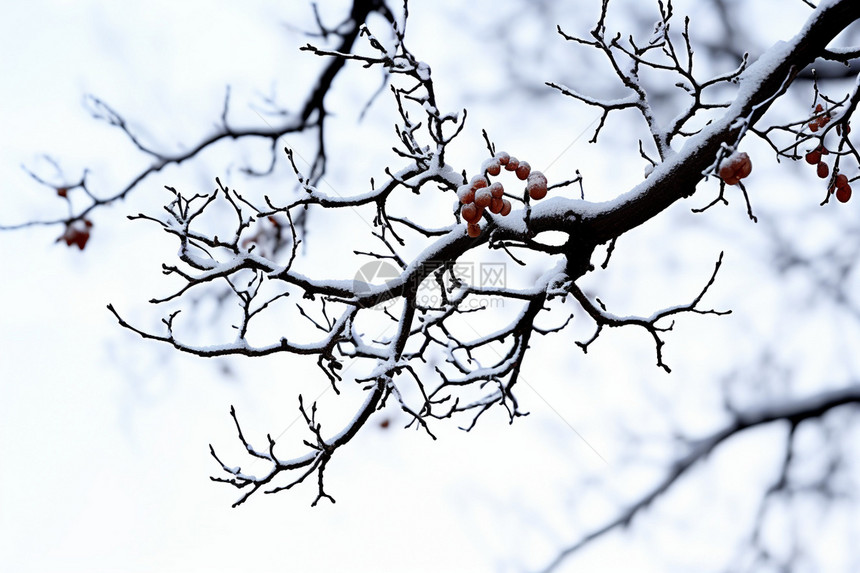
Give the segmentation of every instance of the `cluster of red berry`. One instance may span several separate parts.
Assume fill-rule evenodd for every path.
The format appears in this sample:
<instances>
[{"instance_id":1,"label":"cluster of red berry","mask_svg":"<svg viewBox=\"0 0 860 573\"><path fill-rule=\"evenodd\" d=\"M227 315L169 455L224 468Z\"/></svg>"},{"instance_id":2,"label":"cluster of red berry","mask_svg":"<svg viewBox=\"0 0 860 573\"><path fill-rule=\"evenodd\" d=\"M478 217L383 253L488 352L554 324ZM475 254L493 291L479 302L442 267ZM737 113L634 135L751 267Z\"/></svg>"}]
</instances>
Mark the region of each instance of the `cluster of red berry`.
<instances>
[{"instance_id":1,"label":"cluster of red berry","mask_svg":"<svg viewBox=\"0 0 860 573\"><path fill-rule=\"evenodd\" d=\"M823 161L822 157L829 154L829 150L821 144L819 146L806 154L805 159L808 164L817 166L817 174L821 179L829 177L829 166Z\"/></svg>"},{"instance_id":2,"label":"cluster of red berry","mask_svg":"<svg viewBox=\"0 0 860 573\"><path fill-rule=\"evenodd\" d=\"M809 128L811 132L815 133L820 129L824 127L830 122L831 118L829 114L826 114L814 119L809 124ZM815 108L815 113L819 114L823 112L823 108L821 104L817 104Z\"/></svg>"},{"instance_id":3,"label":"cluster of red berry","mask_svg":"<svg viewBox=\"0 0 860 573\"><path fill-rule=\"evenodd\" d=\"M526 189L531 199L538 200L547 195L547 179L539 170L532 171L530 165L502 151L497 153L482 166L483 174L474 176L469 183L458 187L457 194L461 205L460 214L467 224L467 234L474 238L480 236L481 230L479 222L486 208L492 213L507 216L512 210L512 203L504 197L504 186L499 182L489 182L489 176L498 176L503 168L507 171L514 172L519 180L526 181Z\"/></svg>"},{"instance_id":4,"label":"cluster of red berry","mask_svg":"<svg viewBox=\"0 0 860 573\"><path fill-rule=\"evenodd\" d=\"M819 146L806 154L805 159L808 164L816 166L818 176L823 179L827 178L830 174L829 166L823 161L823 156L828 155L829 151L822 145ZM851 198L852 191L847 176L841 173L837 173L829 189L829 193L834 193L838 201L845 203Z\"/></svg>"},{"instance_id":5,"label":"cluster of red berry","mask_svg":"<svg viewBox=\"0 0 860 573\"><path fill-rule=\"evenodd\" d=\"M808 164L816 166L816 172L819 178L825 179L830 176L830 169L828 165L822 158L830 153L823 143L806 154L805 159ZM836 172L829 187L829 193L835 193L836 199L840 202L845 203L850 200L852 192L847 176L841 173ZM829 113L815 118L808 124L810 131L814 133L823 128L832 120ZM847 136L850 132L850 125L838 123L835 128L838 136ZM824 110L821 104L817 104L814 110L815 114L822 114Z\"/></svg>"},{"instance_id":6,"label":"cluster of red berry","mask_svg":"<svg viewBox=\"0 0 860 573\"><path fill-rule=\"evenodd\" d=\"M829 189L829 193L834 193L838 201L845 203L851 198L852 190L847 177L843 173L838 173L834 179L833 183Z\"/></svg>"},{"instance_id":7,"label":"cluster of red berry","mask_svg":"<svg viewBox=\"0 0 860 573\"><path fill-rule=\"evenodd\" d=\"M752 166L751 161L747 153L743 152L735 152L720 163L719 172L719 177L729 185L737 185L741 179L746 178L751 172Z\"/></svg>"},{"instance_id":8,"label":"cluster of red berry","mask_svg":"<svg viewBox=\"0 0 860 573\"><path fill-rule=\"evenodd\" d=\"M86 219L78 220L67 223L63 235L57 238L55 242L63 242L70 247L73 245L77 246L80 250L84 249L90 237L90 230L93 226L92 222ZM68 195L69 189L65 187L58 187L55 192L58 196L68 200Z\"/></svg>"},{"instance_id":9,"label":"cluster of red berry","mask_svg":"<svg viewBox=\"0 0 860 573\"><path fill-rule=\"evenodd\" d=\"M86 219L83 219L67 224L64 234L57 238L56 242L65 242L67 246L76 245L80 250L84 249L90 237L90 230L92 227L92 222Z\"/></svg>"}]
</instances>

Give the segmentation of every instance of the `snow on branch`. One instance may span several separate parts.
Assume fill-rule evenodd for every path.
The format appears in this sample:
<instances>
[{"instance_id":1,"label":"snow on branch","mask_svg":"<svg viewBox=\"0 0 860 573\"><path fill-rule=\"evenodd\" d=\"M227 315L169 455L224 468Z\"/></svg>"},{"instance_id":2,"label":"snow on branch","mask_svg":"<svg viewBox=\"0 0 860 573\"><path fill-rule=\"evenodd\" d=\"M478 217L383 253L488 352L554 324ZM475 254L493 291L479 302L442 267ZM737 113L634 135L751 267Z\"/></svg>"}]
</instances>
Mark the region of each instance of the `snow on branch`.
<instances>
[{"instance_id":1,"label":"snow on branch","mask_svg":"<svg viewBox=\"0 0 860 573\"><path fill-rule=\"evenodd\" d=\"M595 205L583 214L584 231L601 244L647 221L676 201L691 196L704 178L717 175L723 161L734 153L747 133L765 133L756 126L773 103L788 90L794 78L817 58L824 54L829 43L852 22L860 18L860 5L845 0L821 3L798 34L789 40L776 44L751 65L741 61L738 68L716 77L699 80L692 76L691 53L675 47L678 40L670 34L673 11L670 3L658 2L660 17L651 40L638 42L631 38L626 45L622 43L620 34L608 37L605 23L609 2L604 0L598 25L593 30L591 39L574 37L559 31L568 41L601 51L610 60L610 68L632 94L628 99L603 101L557 85L552 86L581 101L604 108L604 114L627 107L634 101L652 136L659 158L645 158L653 165L643 183L613 200ZM690 102L668 126L661 126L655 120L646 85L639 79L638 69L643 66L673 73L679 78L679 89L687 93ZM705 105L703 95L707 87L729 83L738 85L732 99ZM721 114L701 128L687 129L686 124L703 111L715 112L722 110ZM837 107L844 109L839 118L848 120L854 110L846 101L834 102L830 109L816 111L818 115L834 114ZM683 46L688 46L688 30L685 23L680 40ZM753 212L743 188L751 218ZM796 123L808 124L808 117ZM717 201L726 202L721 193ZM687 58L680 58L679 53L686 53ZM849 129L840 129L842 135Z\"/></svg>"},{"instance_id":2,"label":"snow on branch","mask_svg":"<svg viewBox=\"0 0 860 573\"><path fill-rule=\"evenodd\" d=\"M562 166L564 181L552 182L526 162L498 149L484 131L489 157L479 166L451 165L449 147L466 130L466 110L445 110L429 66L410 51L406 43L407 5L400 23L382 2L355 1L350 17L333 29L319 23L321 39L339 38L336 48L307 45L302 49L327 61L301 112L277 128L237 131L227 123L227 100L218 132L182 155L165 154L141 142L118 112L94 99L95 113L121 130L154 163L121 191L101 200L89 191L84 180L62 188L66 194L79 187L91 198L89 206L58 222L70 228L95 208L122 198L153 172L195 156L206 147L225 138L270 138L275 155L279 136L292 131L318 130L319 144L308 174L299 169L292 149L283 149L297 181L296 194L252 199L218 179L212 192L188 194L168 186L172 199L161 213L131 217L157 226L179 243L178 263L163 266L162 272L181 283L174 291L149 302L180 307L167 312L157 333L131 324L113 305L108 307L122 327L195 356L259 356L281 352L312 357L337 393L346 373L367 394L352 419L332 435L314 404L298 403L310 436L304 456L282 460L271 437L261 450L245 439L235 410L230 410L241 442L250 456L270 463L264 476L252 476L212 455L226 475L212 478L245 490L237 505L260 489L272 493L289 489L316 474L319 491L313 503L332 498L323 489L323 475L334 456L391 397L413 425L433 437L433 425L448 419L462 419L468 432L487 411L504 411L511 422L524 414L514 393L535 334L554 335L580 316L542 320L553 313L553 303L571 296L597 325L593 337L579 344L585 352L605 327L639 326L654 338L658 366L669 372L662 353L668 318L681 313L727 314L698 306L714 282L722 261L720 257L709 280L692 302L656 311L648 317L618 317L584 294L576 282L592 270L595 247L608 243L610 254L618 237L653 218L680 199L693 195L705 178L719 177L721 203L725 186L740 185L752 217L752 198L741 181L752 171L752 160L738 148L747 134L771 141L778 156L798 158L797 146L813 139L807 132L820 131L818 154L824 154L824 135L838 136L832 188L841 202L851 186L839 161L860 160L850 136L849 120L858 105L858 90L839 100L822 95L812 116L776 129L759 125L768 109L791 88L793 79L818 57L826 57L829 42L860 15L860 3L850 0L822 2L798 35L772 48L750 65L744 57L734 68L704 79L695 76L688 18L678 29L672 2L657 1L658 19L652 35L644 40L607 32L608 0L589 39L558 32L575 46L598 50L608 61L607 70L630 92L625 97L606 100L584 94L579 88L548 84L574 100L603 110L594 143L609 113L634 108L644 121L657 155L649 158L641 141L638 150L651 166L642 183L606 202L585 201L586 187L575 166ZM324 193L318 184L327 164L324 141L325 98L338 71L351 63L384 70L389 84L389 105L396 110L392 161L368 185L351 181L348 194ZM374 210L366 238L376 247L368 249L355 236L354 254L371 260L358 271L339 260L330 263L336 278L317 278L298 271L300 235L308 213L321 217L358 206ZM215 332L216 342L196 343L180 312L198 292L214 292L233 322L228 336ZM457 271L470 254L479 257L490 249L505 256L505 269L519 269L529 259L529 287L482 283ZM668 114L656 112L667 100L655 97L640 72L646 68L674 76L684 101ZM390 198L419 195L451 221L440 226ZM372 32L365 21L372 10L382 15L394 34L389 38ZM277 335L259 326L262 317L280 311ZM679 462L685 468L704 455L700 446ZM566 238L560 243L546 243L543 232L556 230ZM799 138L791 147L775 145L778 133ZM711 101L711 95L717 87L731 89L731 97ZM675 475L643 502L643 507L677 479ZM482 333L483 324L502 316L501 325ZM381 333L367 329L375 319L387 323ZM228 228L214 232L207 222L215 219ZM436 289L431 301L421 295L426 288ZM581 192L565 194L572 183L578 183ZM75 234L69 244L86 240ZM673 117L664 125L656 117Z\"/></svg>"},{"instance_id":3,"label":"snow on branch","mask_svg":"<svg viewBox=\"0 0 860 573\"><path fill-rule=\"evenodd\" d=\"M289 149L284 150L300 186L297 199L269 196L259 205L218 181L214 192L188 197L169 187L174 199L160 216L138 215L178 240L180 265L165 265L162 272L185 281L173 294L151 300L155 304L180 303L192 292L220 283L225 298L239 310L232 337L207 346L184 341L178 310L163 318L164 331L158 334L133 326L110 306L120 324L141 336L199 356L258 356L279 352L316 356L317 364L337 392L348 363L364 365L350 376L367 394L351 421L333 435L325 432L315 404L298 406L310 434L305 455L289 460L279 458L271 436L265 449L256 449L244 438L235 410L231 411L241 442L251 457L267 461L271 467L264 476L252 476L214 456L227 476L212 478L246 490L237 505L262 488L271 493L288 489L316 474L319 488L314 502L331 498L323 488L323 474L335 454L391 397L413 425L433 436L432 425L451 418L464 418L467 431L487 412L499 406L511 422L522 414L514 391L535 334L556 334L576 317L551 321L557 327L540 327L538 317L551 311L550 301L572 296L597 326L592 338L578 344L585 352L605 327L638 326L650 333L656 346L657 366L670 372L663 358L664 334L674 327L663 320L683 312L722 315L729 311L703 310L699 305L716 278L722 254L709 280L692 302L656 311L649 317L619 317L585 295L575 282L592 269L593 250L658 215L676 200L692 195L705 176L719 176L722 190L750 174L751 161L736 149L747 133L770 137L757 124L771 104L787 90L796 74L823 53L828 43L860 10L855 2L824 2L797 37L776 46L750 66L745 60L719 76L700 79L693 74L693 51L687 18L676 35L672 2L658 2L659 18L652 37L644 41L606 34L607 0L589 40L561 34L573 43L601 51L630 96L606 101L551 83L564 94L604 111L594 142L609 112L631 108L642 115L658 153L653 169L640 185L608 202L594 203L564 196L565 185L583 180L572 166L570 181L552 184L525 162L497 149L484 132L490 156L479 168L457 168L446 161L448 147L465 129L466 112L444 112L429 67L409 51L405 37L406 24L389 17L394 39L384 41L356 19L349 29L369 47L371 55L353 50L349 33L335 50L309 44L302 49L331 61L327 74L352 61L389 74L391 103L397 111L395 165L383 168L377 183L340 196L320 191L318 166L303 174ZM327 279L308 277L294 269L299 244L297 222L312 209L320 213L366 205L376 209L370 234L380 251L354 250L372 260L374 275ZM515 268L525 263L514 255L516 249L545 257L545 271L529 288L476 284L456 272L466 255L490 248L505 253ZM659 125L639 70L647 67L678 76L678 86L688 100L666 125ZM260 316L289 302L313 335L289 331L260 344L256 326ZM393 206L390 197L403 193L429 196L452 216L448 227L426 226L422 217ZM856 93L821 110L817 118L829 113L845 141L843 154L857 153L847 136L849 118L858 102ZM457 330L458 320L479 324L500 304L515 310L506 324L489 332ZM231 229L216 236L200 224L210 210L226 207L234 215ZM388 320L394 333L377 335L361 327L368 315ZM736 84L733 100L708 101L712 86ZM544 244L540 233L552 230L567 235L563 245ZM522 193L508 191L502 183L508 172L524 183ZM701 113L722 114L703 127L689 128ZM278 233L287 250L272 248L265 234ZM421 290L429 286L439 290L433 301L421 299ZM102 107L110 122L125 126L116 113ZM700 447L688 455L687 467L702 455ZM273 483L282 474L286 484ZM282 321L290 331L297 325Z\"/></svg>"},{"instance_id":4,"label":"snow on branch","mask_svg":"<svg viewBox=\"0 0 860 573\"><path fill-rule=\"evenodd\" d=\"M49 178L23 167L37 182L56 191L58 196L67 202L69 210L67 217L57 219L33 220L15 224L0 225L0 230L13 230L39 225L64 225L68 231L85 222L91 227L90 219L94 211L125 199L145 182L168 166L184 164L198 157L207 149L225 141L262 139L271 141L271 155L268 167L260 171L246 165L241 171L250 175L265 176L273 173L279 151L279 142L284 135L299 133L317 132L318 147L312 157L309 179L314 185L325 175L327 158L326 151L325 121L327 117L325 102L335 80L346 62L341 58L334 58L322 71L297 110L280 109L274 101L267 101L274 109L265 113L279 118L274 126L261 116L265 125L248 128L235 128L229 121L231 87L226 88L220 120L213 131L196 142L182 146L187 150L176 152L147 142L133 129L124 115L97 96L88 95L84 102L94 119L104 121L122 131L132 145L151 160L149 165L131 177L128 182L116 189L103 191L92 189L86 179L90 171L85 169L80 178L70 177L55 159L45 156L49 163L55 168L56 174ZM338 42L335 51L347 52L351 51L369 14L376 13L394 24L394 15L385 1L354 0L348 17L333 28L326 27L317 15L318 34L310 34ZM79 192L85 199L74 207L69 196Z\"/></svg>"}]
</instances>

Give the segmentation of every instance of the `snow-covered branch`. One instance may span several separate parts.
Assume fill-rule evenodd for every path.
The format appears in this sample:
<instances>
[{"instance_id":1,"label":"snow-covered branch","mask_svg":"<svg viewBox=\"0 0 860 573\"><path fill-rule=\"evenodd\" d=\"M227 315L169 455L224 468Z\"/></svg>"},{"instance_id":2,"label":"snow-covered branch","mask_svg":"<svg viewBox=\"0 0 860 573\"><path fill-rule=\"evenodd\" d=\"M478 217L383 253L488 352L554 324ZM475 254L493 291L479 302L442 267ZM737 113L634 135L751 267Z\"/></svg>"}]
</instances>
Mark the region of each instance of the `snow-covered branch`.
<instances>
[{"instance_id":1,"label":"snow-covered branch","mask_svg":"<svg viewBox=\"0 0 860 573\"><path fill-rule=\"evenodd\" d=\"M384 69L391 79L390 96L397 112L395 164L381 170L380 183L335 196L319 190L319 170L303 174L289 149L285 150L300 187L297 200L268 196L260 206L219 182L213 193L186 198L174 188L166 219L140 214L179 240L181 265L164 266L164 272L186 281L174 294L151 301L180 303L190 291L221 283L240 311L233 339L205 346L184 342L176 311L164 318L165 333L151 333L130 324L111 306L120 324L142 336L199 356L240 355L257 356L279 352L317 356L317 364L337 391L347 362L365 364L365 371L351 376L368 394L352 421L333 438L324 433L313 404L309 413L302 402L299 408L313 437L306 455L291 461L276 457L272 438L266 451L253 449L239 430L239 438L252 456L270 461L271 471L262 477L250 476L217 460L230 477L216 479L249 489L239 503L281 474L301 470L287 485L272 485L271 492L287 489L316 473L320 490L315 502L329 497L322 488L322 475L336 449L347 442L391 395L413 423L433 436L431 424L465 415L467 431L490 407L503 406L511 421L521 414L514 390L535 331L550 336L576 318L552 321L557 327L539 327L535 318L548 311L549 300L572 296L597 326L594 336L578 345L585 351L606 326L639 325L654 338L658 366L669 371L663 359L664 334L673 328L663 319L685 312L720 315L729 311L704 310L698 305L717 277L722 255L709 280L692 302L654 311L649 317L618 317L583 293L576 281L594 268L590 260L596 247L613 240L656 216L679 199L692 195L705 177L719 176L722 189L739 183L753 169L749 157L736 151L745 134L769 135L756 126L770 106L786 92L796 74L824 52L830 40L860 14L860 6L846 1L823 2L797 36L772 48L749 67L744 59L736 68L706 79L695 78L688 19L677 36L672 32L673 6L658 1L659 19L653 36L645 42L606 35L608 1L590 39L579 39L559 31L568 41L600 50L609 60L609 68L632 94L620 99L602 100L556 84L549 84L582 103L603 108L603 114L634 107L642 114L659 154L653 168L639 185L602 204L548 193L583 180L573 168L569 181L553 184L526 162L497 149L484 132L490 156L480 167L457 168L446 161L448 147L465 129L466 112L443 112L429 66L410 52L405 43L406 24L391 18L392 40L382 40L363 24L357 30L374 55L307 45L304 50L342 65L349 61ZM382 246L382 252L354 250L387 267L384 284L378 275L319 279L296 271L298 220L311 209L321 212L362 206L376 208L370 236ZM527 251L547 258L544 274L528 288L480 284L457 274L466 254L499 249L520 266L515 250ZM689 101L676 110L667 126L659 124L647 85L638 72L645 67L676 74ZM265 344L251 344L258 316L293 299L296 311L317 338L300 342L302 335L285 331ZM439 197L440 210L457 201L448 227L428 226L390 200L401 193ZM491 332L462 333L454 325L459 319L481 317L500 303L519 309L506 325ZM857 93L820 111L839 125L847 156L854 148L848 136L848 119L856 106ZM235 213L234 226L218 236L199 227L204 213L221 205ZM370 312L391 320L394 335L372 336L359 326ZM712 87L737 85L732 98L716 103L706 100ZM277 233L292 247L287 255L265 245L266 233ZM559 231L567 237L563 244L544 244L543 231ZM701 113L718 114L709 124L693 129L687 127ZM522 192L510 191L512 175L523 184ZM426 287L439 291L430 301L421 295ZM433 356L439 359L434 370L421 369ZM689 454L688 466L698 459L698 449ZM750 197L741 183L751 215Z\"/></svg>"}]
</instances>

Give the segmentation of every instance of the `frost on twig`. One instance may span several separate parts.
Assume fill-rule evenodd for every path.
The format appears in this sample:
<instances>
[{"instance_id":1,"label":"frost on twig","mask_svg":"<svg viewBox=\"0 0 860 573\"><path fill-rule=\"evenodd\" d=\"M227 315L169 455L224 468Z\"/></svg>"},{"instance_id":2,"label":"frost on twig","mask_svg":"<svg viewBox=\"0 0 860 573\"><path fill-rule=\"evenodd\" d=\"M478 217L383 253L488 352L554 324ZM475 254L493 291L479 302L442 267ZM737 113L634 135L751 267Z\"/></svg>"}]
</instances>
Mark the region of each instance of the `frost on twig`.
<instances>
[{"instance_id":1,"label":"frost on twig","mask_svg":"<svg viewBox=\"0 0 860 573\"><path fill-rule=\"evenodd\" d=\"M318 146L310 156L310 172L307 179L314 185L325 175L327 163L326 142L327 99L345 62L342 58L334 58L323 69L296 109L285 109L272 98L267 99L268 109L261 112L262 125L246 128L236 128L229 120L231 106L230 87L226 86L221 116L213 129L181 147L182 151L175 151L169 146L147 140L133 126L134 122L101 98L90 94L85 99L85 106L94 119L105 122L123 133L131 145L147 158L148 165L128 178L127 182L108 189L93 189L87 179L89 171L85 169L80 177L68 175L55 159L47 157L54 172L50 177L25 168L35 181L53 190L63 190L61 197L69 204L69 213L65 218L33 220L15 224L0 225L0 230L18 229L38 225L64 225L68 228L76 222L88 220L95 211L122 201L167 167L174 165L184 165L200 156L208 149L228 141L250 142L261 139L270 141L270 154L268 166L261 170L248 165L241 169L243 173L254 176L267 176L273 173L282 138L289 134L309 133L315 135ZM359 36L361 28L369 16L374 13L393 23L394 15L385 1L354 0L348 15L337 26L327 27L317 15L318 32L309 34L321 37L335 45L334 52L351 52ZM73 209L67 197L75 194L82 196ZM300 229L304 223L303 217L295 220ZM274 118L271 123L264 116Z\"/></svg>"},{"instance_id":2,"label":"frost on twig","mask_svg":"<svg viewBox=\"0 0 860 573\"><path fill-rule=\"evenodd\" d=\"M693 72L693 50L690 38L689 18L684 18L681 31L675 36L673 26L674 9L671 0L658 2L659 18L649 39L640 42L631 36L623 40L620 33L608 36L605 22L610 2L603 0L599 22L591 32L591 38L581 38L567 34L559 25L557 32L566 40L597 49L605 55L611 69L630 94L624 98L604 99L590 96L552 82L546 84L583 103L602 109L602 115L591 141L596 141L609 113L626 109L636 109L645 121L661 162L672 156L671 144L676 137L688 137L699 132L701 128L691 126L697 122L693 120L704 113L729 107L731 100L711 101L711 92L718 93L721 85L734 83L747 67L747 55L734 70L703 80L698 79ZM640 79L640 71L646 68L675 75L675 86L687 97L687 102L666 125L658 121L646 88Z\"/></svg>"},{"instance_id":3,"label":"frost on twig","mask_svg":"<svg viewBox=\"0 0 860 573\"><path fill-rule=\"evenodd\" d=\"M326 160L322 139L309 171L299 168L294 148L283 149L298 186L295 193L252 198L218 180L211 193L189 194L168 186L172 199L162 213L132 217L156 225L178 242L178 264L163 266L163 272L181 285L151 303L180 307L166 312L158 332L134 326L113 306L109 307L123 328L196 356L292 354L311 357L336 392L351 382L361 387L365 398L350 421L338 427L322 423L316 404L298 406L309 433L304 455L284 460L273 439L261 450L244 436L235 410L230 410L242 445L251 457L269 464L262 477L229 465L211 450L224 475L212 478L245 490L237 505L257 491L279 492L317 476L318 491L313 503L330 496L323 487L323 476L339 448L347 444L375 413L390 403L401 410L411 425L434 437L434 425L455 418L467 432L488 412L502 412L511 423L525 413L515 395L535 334L554 335L581 316L544 320L557 302L572 297L597 326L592 338L578 344L586 351L605 327L638 326L648 332L655 343L657 367L670 371L663 358L664 334L673 328L671 317L683 313L722 315L728 313L699 307L723 263L721 255L708 282L692 302L658 311L647 317L620 317L585 295L576 282L593 269L592 257L597 246L609 243L610 254L620 236L659 215L672 204L695 193L702 180L717 175L723 185L740 184L752 217L751 198L741 181L752 169L738 148L747 134L770 136L758 125L768 108L789 89L792 80L845 24L844 11L860 9L845 2L830 2L811 19L804 35L776 47L750 66L744 57L735 68L704 80L694 75L689 19L677 30L672 2L657 2L659 17L652 36L644 41L606 33L608 1L604 1L598 23L587 40L561 33L566 40L604 54L609 69L629 93L624 97L605 101L557 84L549 85L580 102L604 111L593 138L595 142L609 112L636 110L651 138L638 149L650 168L642 183L605 203L586 202L583 179L573 164L553 183L495 145L484 131L490 157L481 165L453 165L451 146L466 131L466 110L447 111L429 68L406 47L406 5L400 22L382 7L392 34L378 34L356 18L333 30L320 25L321 37L340 36L339 47L307 45L304 50L330 62L300 121L262 135L274 141L288 130L323 129L324 95L338 69L351 63L384 70L395 121L391 161L367 183L355 181L347 194L326 192L319 183ZM387 272L368 277L338 260L331 263L333 278L320 278L299 269L301 228L310 212L317 218L354 207L369 210L369 249L353 235L351 251ZM207 288L219 293L224 309L230 309L231 331L208 344L196 341L180 310ZM529 280L520 288L471 280L457 272L467 255L491 251L504 257L510 268L530 267ZM675 76L684 101L668 114L639 73L646 68ZM840 158L856 152L847 134L857 92L816 112L816 118L844 109L823 132L840 125ZM391 197L417 197L448 218L440 225ZM116 112L100 105L100 113L122 130L126 125ZM260 327L261 316L278 315L278 332ZM731 89L731 97L711 101L717 86ZM225 111L224 128L215 139L242 135L227 126ZM546 230L564 235L563 242L545 242ZM215 217L227 228L214 233L206 222ZM380 332L367 328L371 318L385 323ZM428 301L421 290L432 287L439 295ZM140 151L165 159L147 147ZM358 38L364 49L352 48Z\"/></svg>"}]
</instances>

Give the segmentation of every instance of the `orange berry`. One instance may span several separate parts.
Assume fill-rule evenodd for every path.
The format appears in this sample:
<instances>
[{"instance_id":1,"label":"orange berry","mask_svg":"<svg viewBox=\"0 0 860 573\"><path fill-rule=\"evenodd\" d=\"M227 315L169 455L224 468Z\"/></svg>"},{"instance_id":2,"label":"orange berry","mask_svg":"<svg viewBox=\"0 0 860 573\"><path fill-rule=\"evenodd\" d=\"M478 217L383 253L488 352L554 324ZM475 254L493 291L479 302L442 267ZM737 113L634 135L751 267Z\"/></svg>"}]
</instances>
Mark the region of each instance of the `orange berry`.
<instances>
[{"instance_id":1,"label":"orange berry","mask_svg":"<svg viewBox=\"0 0 860 573\"><path fill-rule=\"evenodd\" d=\"M828 177L829 173L829 168L827 164L821 161L817 166L817 176L823 179Z\"/></svg>"},{"instance_id":2,"label":"orange berry","mask_svg":"<svg viewBox=\"0 0 860 573\"><path fill-rule=\"evenodd\" d=\"M459 201L463 204L468 204L474 202L475 193L474 189L469 185L463 185L458 188L457 193Z\"/></svg>"},{"instance_id":3,"label":"orange berry","mask_svg":"<svg viewBox=\"0 0 860 573\"><path fill-rule=\"evenodd\" d=\"M470 237L475 238L479 237L481 233L481 229L479 225L474 223L469 223L467 227L467 233Z\"/></svg>"},{"instance_id":4,"label":"orange berry","mask_svg":"<svg viewBox=\"0 0 860 573\"><path fill-rule=\"evenodd\" d=\"M516 170L516 176L521 180L526 180L528 177L531 170L530 166L527 162L523 161L524 162L520 162Z\"/></svg>"},{"instance_id":5,"label":"orange berry","mask_svg":"<svg viewBox=\"0 0 860 573\"><path fill-rule=\"evenodd\" d=\"M494 199L495 198L502 198L504 191L504 186L499 182L495 182L488 187Z\"/></svg>"},{"instance_id":6,"label":"orange berry","mask_svg":"<svg viewBox=\"0 0 860 573\"><path fill-rule=\"evenodd\" d=\"M509 200L505 199L503 199L503 206L500 212L500 215L505 216L506 216L510 213L512 209L512 205Z\"/></svg>"},{"instance_id":7,"label":"orange berry","mask_svg":"<svg viewBox=\"0 0 860 573\"><path fill-rule=\"evenodd\" d=\"M483 188L478 190L475 195L475 204L479 207L488 207L493 199L491 191L487 188Z\"/></svg>"}]
</instances>

